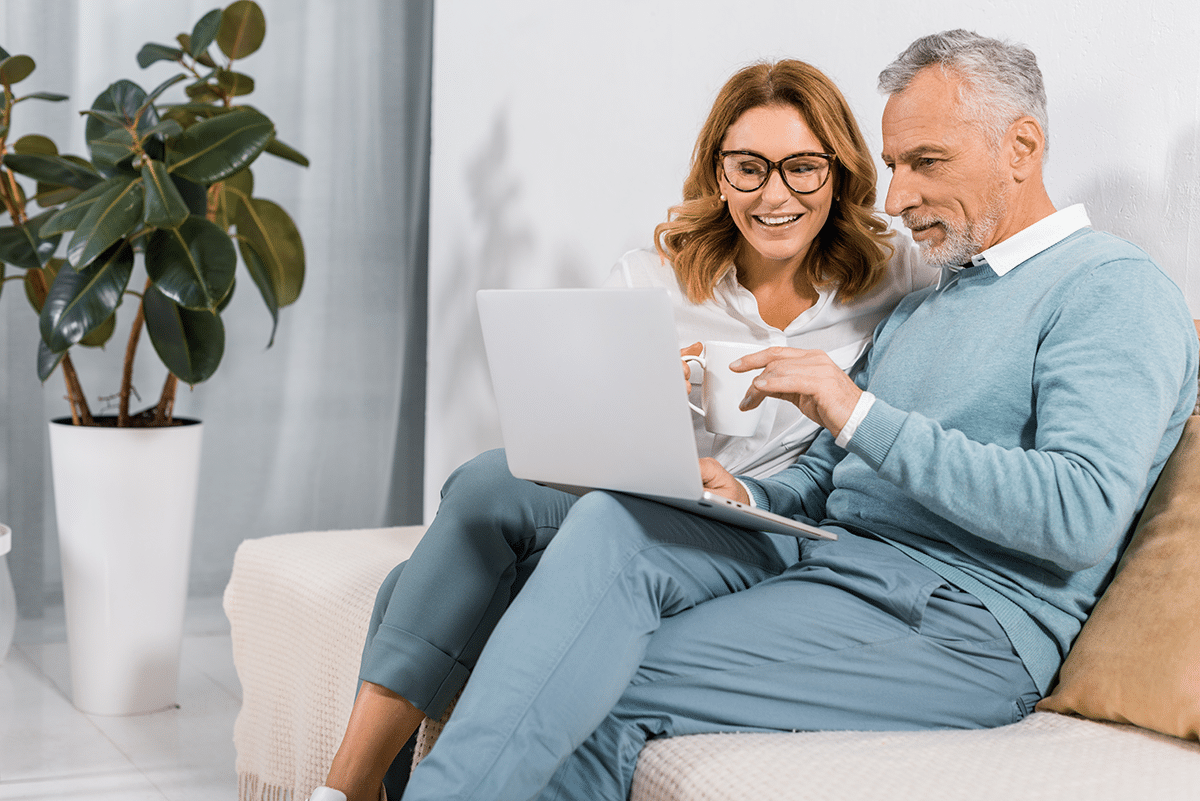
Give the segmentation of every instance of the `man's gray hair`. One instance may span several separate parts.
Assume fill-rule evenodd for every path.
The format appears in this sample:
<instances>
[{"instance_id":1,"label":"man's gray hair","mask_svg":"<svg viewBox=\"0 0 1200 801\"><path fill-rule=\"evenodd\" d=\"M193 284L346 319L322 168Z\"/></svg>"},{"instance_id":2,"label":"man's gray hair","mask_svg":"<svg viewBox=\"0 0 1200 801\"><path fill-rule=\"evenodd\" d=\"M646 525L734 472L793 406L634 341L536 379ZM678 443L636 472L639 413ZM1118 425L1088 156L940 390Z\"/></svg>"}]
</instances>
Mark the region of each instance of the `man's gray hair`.
<instances>
[{"instance_id":1,"label":"man's gray hair","mask_svg":"<svg viewBox=\"0 0 1200 801\"><path fill-rule=\"evenodd\" d=\"M1033 52L1024 46L985 37L970 31L956 29L926 36L915 41L879 74L879 90L889 96L904 91L921 70L938 64L944 71L962 78L959 99L965 119L978 121L983 127L992 146L997 147L1013 122L1023 116L1033 117L1042 128L1048 151L1049 135L1046 95L1042 75Z\"/></svg>"}]
</instances>

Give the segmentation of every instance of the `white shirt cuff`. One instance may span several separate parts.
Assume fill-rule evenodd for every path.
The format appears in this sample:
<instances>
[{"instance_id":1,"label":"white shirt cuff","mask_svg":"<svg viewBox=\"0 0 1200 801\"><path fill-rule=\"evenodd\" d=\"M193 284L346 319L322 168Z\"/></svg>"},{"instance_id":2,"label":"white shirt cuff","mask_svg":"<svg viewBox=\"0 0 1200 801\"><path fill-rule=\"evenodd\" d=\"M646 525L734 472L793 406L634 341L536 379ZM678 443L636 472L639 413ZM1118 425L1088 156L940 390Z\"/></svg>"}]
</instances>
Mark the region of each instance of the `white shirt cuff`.
<instances>
[{"instance_id":1,"label":"white shirt cuff","mask_svg":"<svg viewBox=\"0 0 1200 801\"><path fill-rule=\"evenodd\" d=\"M749 505L753 508L757 508L757 504L754 498L754 494L750 491L748 487L744 482L739 479L735 479L742 487L745 491L750 500L749 501Z\"/></svg>"},{"instance_id":2,"label":"white shirt cuff","mask_svg":"<svg viewBox=\"0 0 1200 801\"><path fill-rule=\"evenodd\" d=\"M863 391L850 417L836 438L835 442L838 447L845 449L860 425L869 412L876 398L871 392Z\"/></svg>"}]
</instances>

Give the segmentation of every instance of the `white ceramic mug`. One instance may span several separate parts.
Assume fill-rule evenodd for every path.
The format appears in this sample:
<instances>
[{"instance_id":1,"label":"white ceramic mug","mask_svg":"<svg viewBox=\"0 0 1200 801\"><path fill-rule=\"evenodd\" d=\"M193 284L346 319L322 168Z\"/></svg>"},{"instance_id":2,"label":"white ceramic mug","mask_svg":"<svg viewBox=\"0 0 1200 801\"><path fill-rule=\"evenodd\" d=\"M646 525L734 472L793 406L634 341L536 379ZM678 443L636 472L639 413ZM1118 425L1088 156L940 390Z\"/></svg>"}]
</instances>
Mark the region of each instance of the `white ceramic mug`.
<instances>
[{"instance_id":1,"label":"white ceramic mug","mask_svg":"<svg viewBox=\"0 0 1200 801\"><path fill-rule=\"evenodd\" d=\"M740 373L731 371L728 365L744 356L764 350L764 346L733 342L705 341L702 356L682 356L682 361L698 363L704 370L702 390L702 408L690 403L691 409L705 417L705 428L711 433L730 436L750 436L755 433L762 415L762 406L746 411L738 408L759 370Z\"/></svg>"}]
</instances>

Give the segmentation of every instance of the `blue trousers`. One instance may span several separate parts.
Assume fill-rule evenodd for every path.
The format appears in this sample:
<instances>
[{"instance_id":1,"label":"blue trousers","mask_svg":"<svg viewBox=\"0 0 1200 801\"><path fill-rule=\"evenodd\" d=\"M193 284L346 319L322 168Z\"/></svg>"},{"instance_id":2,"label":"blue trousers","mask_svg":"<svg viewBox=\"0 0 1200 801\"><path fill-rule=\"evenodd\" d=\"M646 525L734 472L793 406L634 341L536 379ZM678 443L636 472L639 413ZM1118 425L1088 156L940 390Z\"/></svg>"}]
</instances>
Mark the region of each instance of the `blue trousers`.
<instances>
[{"instance_id":1,"label":"blue trousers","mask_svg":"<svg viewBox=\"0 0 1200 801\"><path fill-rule=\"evenodd\" d=\"M841 531L837 542L820 542L746 531L629 496L593 492L580 500L538 487L520 489L516 500L492 492L511 482L499 453L473 461L449 480L438 518L413 556L382 588L364 658L363 678L390 687L433 715L472 677L439 743L412 776L404 799L625 799L639 752L648 738L701 732L984 727L1014 722L1030 710L1039 694L1000 626L980 603L882 541ZM441 575L410 607L406 598L410 576ZM445 513L446 521L478 518L468 531L435 534Z\"/></svg>"}]
</instances>

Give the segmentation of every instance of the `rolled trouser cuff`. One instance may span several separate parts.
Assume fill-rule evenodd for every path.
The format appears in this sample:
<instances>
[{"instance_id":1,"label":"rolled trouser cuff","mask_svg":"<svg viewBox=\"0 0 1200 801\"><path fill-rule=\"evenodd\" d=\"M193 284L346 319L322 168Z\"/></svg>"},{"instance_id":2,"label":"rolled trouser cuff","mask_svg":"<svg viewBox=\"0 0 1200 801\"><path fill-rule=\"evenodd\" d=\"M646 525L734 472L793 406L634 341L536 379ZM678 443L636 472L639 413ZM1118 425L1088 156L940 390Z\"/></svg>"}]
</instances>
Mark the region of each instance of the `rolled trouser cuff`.
<instances>
[{"instance_id":1,"label":"rolled trouser cuff","mask_svg":"<svg viewBox=\"0 0 1200 801\"><path fill-rule=\"evenodd\" d=\"M397 693L434 720L440 719L454 698L466 683L471 671L453 657L415 634L385 625L380 626L363 657L359 675L362 680L385 687Z\"/></svg>"}]
</instances>

